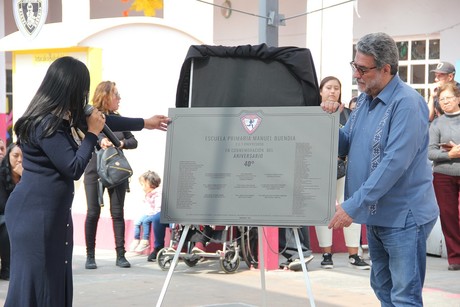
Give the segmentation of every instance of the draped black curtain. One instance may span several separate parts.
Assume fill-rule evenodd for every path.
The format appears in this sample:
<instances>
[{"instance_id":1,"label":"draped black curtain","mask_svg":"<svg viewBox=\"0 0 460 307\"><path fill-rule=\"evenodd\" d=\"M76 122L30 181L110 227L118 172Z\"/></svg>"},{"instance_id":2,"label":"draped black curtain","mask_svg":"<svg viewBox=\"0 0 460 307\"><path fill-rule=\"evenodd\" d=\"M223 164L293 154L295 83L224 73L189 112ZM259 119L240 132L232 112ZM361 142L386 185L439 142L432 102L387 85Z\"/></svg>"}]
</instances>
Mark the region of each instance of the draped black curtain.
<instances>
[{"instance_id":1,"label":"draped black curtain","mask_svg":"<svg viewBox=\"0 0 460 307\"><path fill-rule=\"evenodd\" d=\"M316 73L310 51L306 48L288 47L269 47L264 44L254 46L250 45L232 47L199 45L194 45L190 47L180 73L176 99L176 107L189 107L190 80L192 76L192 107L230 107L285 106L319 106L320 102L319 88ZM193 59L193 76L191 73L192 61Z\"/></svg>"}]
</instances>

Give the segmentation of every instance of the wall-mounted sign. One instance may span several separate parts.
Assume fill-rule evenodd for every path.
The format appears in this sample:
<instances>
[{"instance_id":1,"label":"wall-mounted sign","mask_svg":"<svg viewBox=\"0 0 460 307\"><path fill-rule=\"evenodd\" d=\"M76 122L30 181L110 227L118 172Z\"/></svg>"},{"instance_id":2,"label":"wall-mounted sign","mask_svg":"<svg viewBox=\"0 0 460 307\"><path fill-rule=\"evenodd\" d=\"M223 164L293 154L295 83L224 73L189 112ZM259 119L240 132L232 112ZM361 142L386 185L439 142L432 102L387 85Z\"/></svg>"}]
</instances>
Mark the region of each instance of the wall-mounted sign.
<instances>
[{"instance_id":1,"label":"wall-mounted sign","mask_svg":"<svg viewBox=\"0 0 460 307\"><path fill-rule=\"evenodd\" d=\"M48 0L13 0L13 11L16 24L20 32L26 37L31 39L35 38L46 20L48 11Z\"/></svg>"}]
</instances>

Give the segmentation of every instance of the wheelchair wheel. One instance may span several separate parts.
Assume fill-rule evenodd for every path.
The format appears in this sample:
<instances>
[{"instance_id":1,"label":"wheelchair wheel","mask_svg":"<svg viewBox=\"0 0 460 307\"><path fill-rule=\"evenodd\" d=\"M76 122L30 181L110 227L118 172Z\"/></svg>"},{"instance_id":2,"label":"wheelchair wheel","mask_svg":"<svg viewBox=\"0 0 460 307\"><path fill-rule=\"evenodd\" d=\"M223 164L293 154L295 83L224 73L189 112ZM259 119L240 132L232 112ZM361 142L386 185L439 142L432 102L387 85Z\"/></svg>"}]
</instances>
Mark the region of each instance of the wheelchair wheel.
<instances>
[{"instance_id":1,"label":"wheelchair wheel","mask_svg":"<svg viewBox=\"0 0 460 307\"><path fill-rule=\"evenodd\" d=\"M220 265L223 271L227 273L233 273L239 268L240 262L240 258L236 256L236 260L234 260L235 256L235 252L233 249L229 249L225 254L223 259L220 260Z\"/></svg>"},{"instance_id":2,"label":"wheelchair wheel","mask_svg":"<svg viewBox=\"0 0 460 307\"><path fill-rule=\"evenodd\" d=\"M258 267L258 236L257 227L245 227L247 226L241 228L241 255L248 267L249 268L253 267L257 269Z\"/></svg>"},{"instance_id":3,"label":"wheelchair wheel","mask_svg":"<svg viewBox=\"0 0 460 307\"><path fill-rule=\"evenodd\" d=\"M166 250L163 248L158 252L156 261L157 261L158 264L163 271L166 271L170 269L174 256L169 255L165 255Z\"/></svg>"},{"instance_id":4,"label":"wheelchair wheel","mask_svg":"<svg viewBox=\"0 0 460 307\"><path fill-rule=\"evenodd\" d=\"M193 257L188 259L186 258L183 259L183 260L186 265L190 267L193 267L198 263L199 259L198 257Z\"/></svg>"}]
</instances>

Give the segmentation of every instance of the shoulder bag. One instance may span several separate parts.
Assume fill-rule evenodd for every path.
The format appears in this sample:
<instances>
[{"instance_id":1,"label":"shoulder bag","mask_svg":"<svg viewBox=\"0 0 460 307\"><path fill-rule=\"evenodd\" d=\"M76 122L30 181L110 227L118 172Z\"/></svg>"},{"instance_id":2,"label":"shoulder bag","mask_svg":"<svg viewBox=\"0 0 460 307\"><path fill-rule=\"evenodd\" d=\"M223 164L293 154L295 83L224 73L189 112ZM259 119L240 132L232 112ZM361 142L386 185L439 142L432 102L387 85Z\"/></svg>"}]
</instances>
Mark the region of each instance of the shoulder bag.
<instances>
[{"instance_id":1,"label":"shoulder bag","mask_svg":"<svg viewBox=\"0 0 460 307\"><path fill-rule=\"evenodd\" d=\"M104 187L108 188L112 188L119 185L132 176L133 172L131 167L128 161L124 155L122 150L118 148L114 147L108 147L106 150L102 149L97 151L97 172L99 176L100 180Z\"/></svg>"}]
</instances>

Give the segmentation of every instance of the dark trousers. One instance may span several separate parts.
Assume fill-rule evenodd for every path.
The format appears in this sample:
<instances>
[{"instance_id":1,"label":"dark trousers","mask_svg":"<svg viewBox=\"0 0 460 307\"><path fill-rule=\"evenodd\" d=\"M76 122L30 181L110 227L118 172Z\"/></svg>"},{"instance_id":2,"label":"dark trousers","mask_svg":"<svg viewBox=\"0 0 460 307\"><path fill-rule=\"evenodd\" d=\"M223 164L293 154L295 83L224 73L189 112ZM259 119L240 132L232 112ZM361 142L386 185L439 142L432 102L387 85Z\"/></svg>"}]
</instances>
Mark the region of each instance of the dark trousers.
<instances>
[{"instance_id":1,"label":"dark trousers","mask_svg":"<svg viewBox=\"0 0 460 307\"><path fill-rule=\"evenodd\" d=\"M9 271L10 263L10 244L9 237L5 223L3 223L0 227L0 250L1 266L1 270L0 272Z\"/></svg>"},{"instance_id":2,"label":"dark trousers","mask_svg":"<svg viewBox=\"0 0 460 307\"><path fill-rule=\"evenodd\" d=\"M125 252L125 237L124 204L127 186L128 182L125 183L110 189L108 191L110 202L110 210L113 226L116 250L120 252ZM87 251L91 251L94 252L96 238L97 226L100 215L101 209L98 199L98 184L85 184L85 188L87 203L87 214L85 222L85 235Z\"/></svg>"},{"instance_id":3,"label":"dark trousers","mask_svg":"<svg viewBox=\"0 0 460 307\"><path fill-rule=\"evenodd\" d=\"M433 182L436 196L440 212L440 217L441 225L446 244L448 261L449 264L460 264L460 215L459 217L460 203L459 199L460 193L460 176L451 176L438 173L434 173L434 178Z\"/></svg>"},{"instance_id":4,"label":"dark trousers","mask_svg":"<svg viewBox=\"0 0 460 307\"><path fill-rule=\"evenodd\" d=\"M282 255L288 259L292 259L293 260L299 258L297 247L297 245L295 241L295 237L292 228L279 228L279 251ZM305 258L311 255L310 244L309 230L308 226L303 226L298 228L300 244L301 244L301 248L303 252Z\"/></svg>"}]
</instances>

